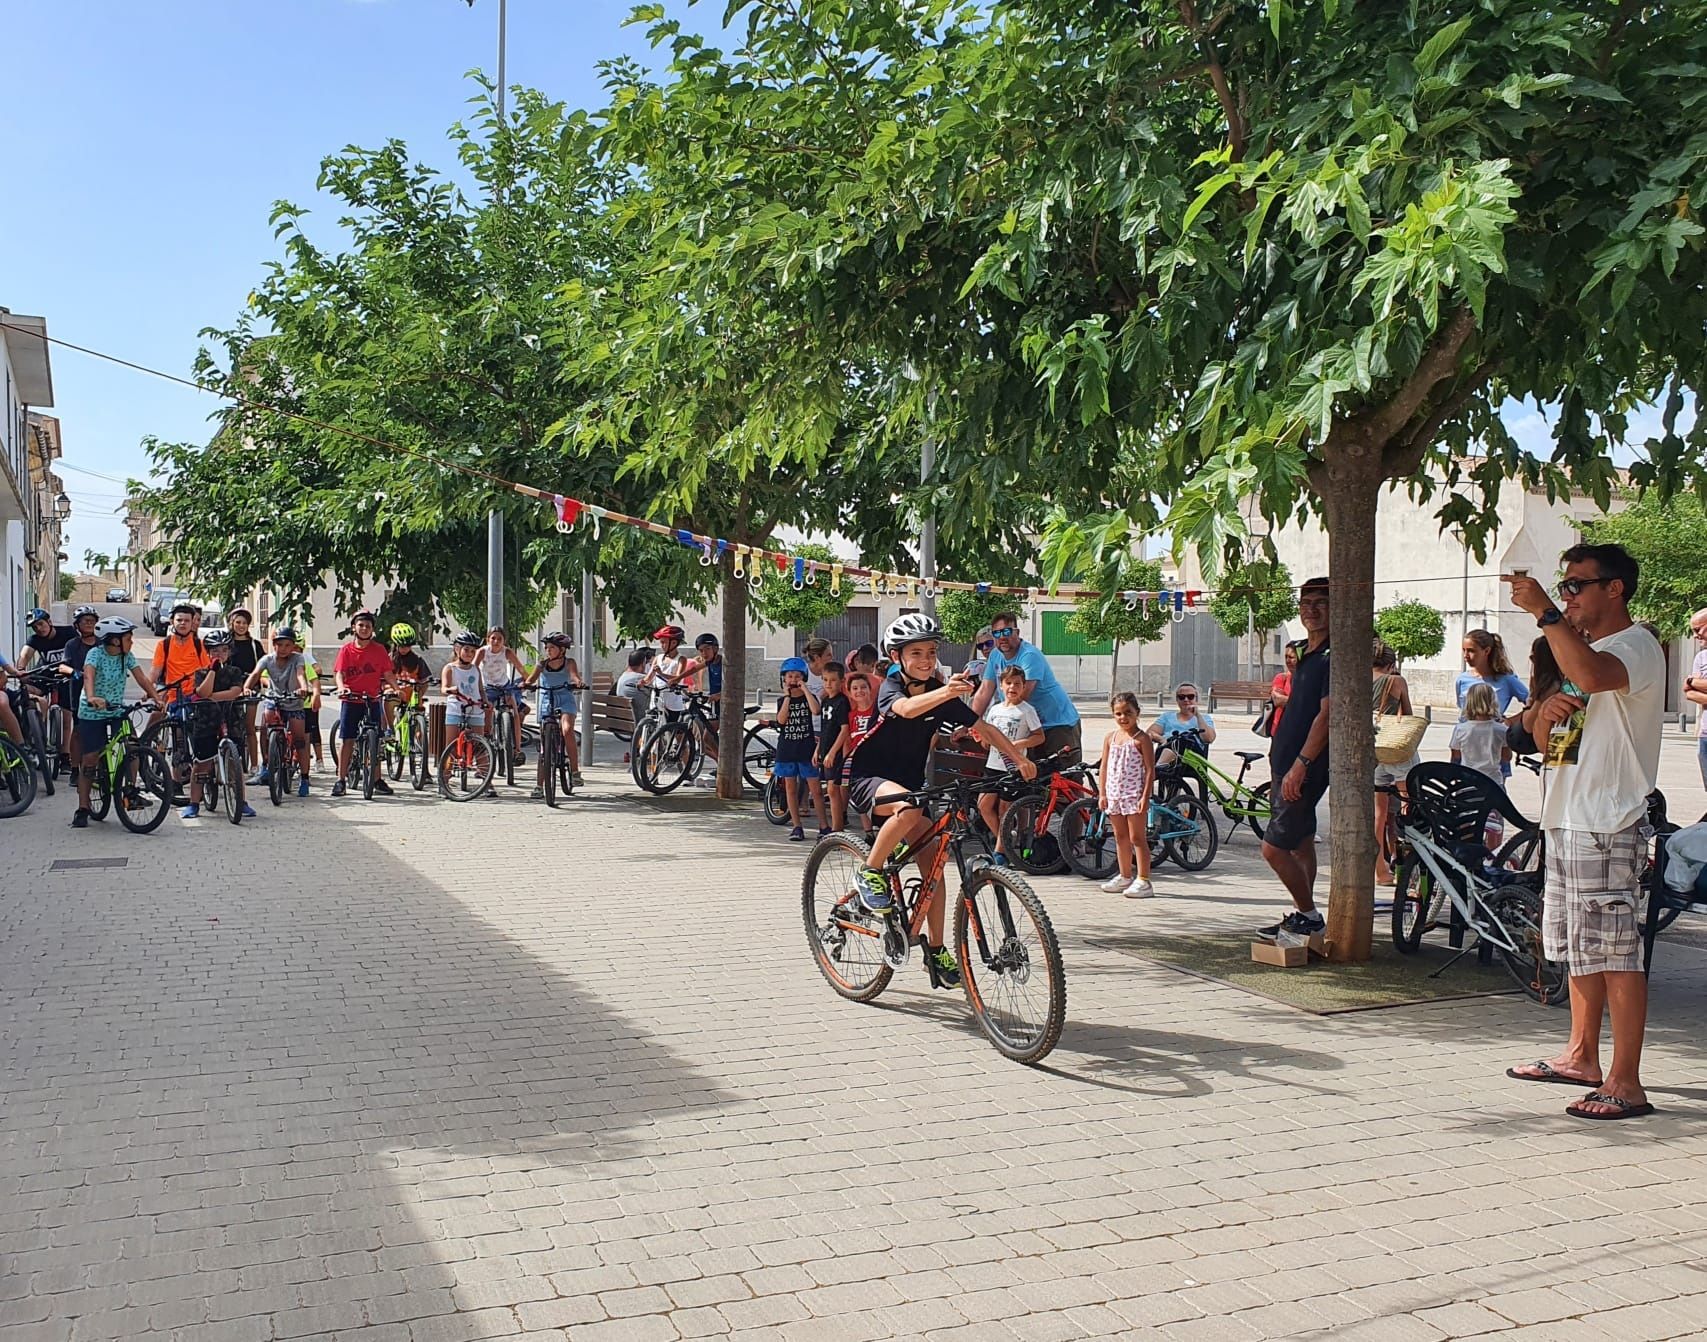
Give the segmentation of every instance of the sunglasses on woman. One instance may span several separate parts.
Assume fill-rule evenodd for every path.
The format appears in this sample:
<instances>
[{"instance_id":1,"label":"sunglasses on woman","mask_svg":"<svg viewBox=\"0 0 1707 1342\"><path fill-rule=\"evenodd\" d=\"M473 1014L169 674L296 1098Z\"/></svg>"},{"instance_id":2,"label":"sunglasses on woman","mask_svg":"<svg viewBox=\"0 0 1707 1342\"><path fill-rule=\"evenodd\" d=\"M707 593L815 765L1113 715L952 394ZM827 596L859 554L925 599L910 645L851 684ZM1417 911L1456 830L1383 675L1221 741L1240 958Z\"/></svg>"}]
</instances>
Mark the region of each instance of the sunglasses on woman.
<instances>
[{"instance_id":1,"label":"sunglasses on woman","mask_svg":"<svg viewBox=\"0 0 1707 1342\"><path fill-rule=\"evenodd\" d=\"M986 652L992 650L994 646L993 641L982 641L975 644L975 650L982 652Z\"/></svg>"}]
</instances>

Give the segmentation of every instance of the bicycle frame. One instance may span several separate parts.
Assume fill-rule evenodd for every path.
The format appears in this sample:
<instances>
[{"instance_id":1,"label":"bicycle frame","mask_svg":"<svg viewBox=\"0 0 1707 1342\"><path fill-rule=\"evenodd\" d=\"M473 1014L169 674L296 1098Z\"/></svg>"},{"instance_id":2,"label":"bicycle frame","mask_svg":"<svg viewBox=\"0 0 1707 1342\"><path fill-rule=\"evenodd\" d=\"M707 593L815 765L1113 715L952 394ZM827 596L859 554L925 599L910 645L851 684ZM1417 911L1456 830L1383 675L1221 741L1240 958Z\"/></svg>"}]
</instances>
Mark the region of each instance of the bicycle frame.
<instances>
[{"instance_id":1,"label":"bicycle frame","mask_svg":"<svg viewBox=\"0 0 1707 1342\"><path fill-rule=\"evenodd\" d=\"M1271 807L1257 803L1253 790L1243 782L1244 775L1248 770L1250 761L1243 761L1238 779L1234 778L1212 764L1207 757L1194 750L1188 748L1180 753L1180 763L1186 769L1196 774L1203 782L1214 801L1230 819L1247 819L1253 816L1260 820L1266 820L1271 814ZM1220 783L1226 783L1228 791L1224 792Z\"/></svg>"},{"instance_id":2,"label":"bicycle frame","mask_svg":"<svg viewBox=\"0 0 1707 1342\"><path fill-rule=\"evenodd\" d=\"M1426 868L1469 929L1475 932L1479 938L1500 949L1517 954L1523 949L1506 936L1483 896L1501 887L1489 882L1479 873L1472 870L1440 846L1427 834L1409 829L1401 817L1397 822L1400 840Z\"/></svg>"}]
</instances>

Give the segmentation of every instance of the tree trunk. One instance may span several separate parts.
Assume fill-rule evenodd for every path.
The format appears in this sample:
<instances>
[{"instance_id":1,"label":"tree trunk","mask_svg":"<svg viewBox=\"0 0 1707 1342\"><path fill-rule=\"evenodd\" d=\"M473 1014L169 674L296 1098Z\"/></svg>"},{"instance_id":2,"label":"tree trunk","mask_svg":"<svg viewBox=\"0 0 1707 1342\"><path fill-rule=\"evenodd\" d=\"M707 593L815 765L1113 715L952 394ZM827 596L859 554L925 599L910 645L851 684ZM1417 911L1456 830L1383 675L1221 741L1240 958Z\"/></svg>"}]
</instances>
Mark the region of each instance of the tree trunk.
<instances>
[{"instance_id":1,"label":"tree trunk","mask_svg":"<svg viewBox=\"0 0 1707 1342\"><path fill-rule=\"evenodd\" d=\"M1330 813L1331 881L1328 895L1327 938L1330 959L1341 962L1364 961L1371 956L1374 910L1373 734L1370 701L1377 505L1382 482L1378 454L1327 475L1318 485L1329 536L1330 623L1330 732Z\"/></svg>"},{"instance_id":2,"label":"tree trunk","mask_svg":"<svg viewBox=\"0 0 1707 1342\"><path fill-rule=\"evenodd\" d=\"M1121 643L1115 639L1112 644L1112 657L1110 691L1111 695L1118 691L1118 678L1120 651Z\"/></svg>"},{"instance_id":3,"label":"tree trunk","mask_svg":"<svg viewBox=\"0 0 1707 1342\"><path fill-rule=\"evenodd\" d=\"M736 577L731 566L725 566L722 573L722 654L725 662L719 725L719 764L716 795L726 800L740 800L743 790L742 769L744 750L748 591L746 577Z\"/></svg>"}]
</instances>

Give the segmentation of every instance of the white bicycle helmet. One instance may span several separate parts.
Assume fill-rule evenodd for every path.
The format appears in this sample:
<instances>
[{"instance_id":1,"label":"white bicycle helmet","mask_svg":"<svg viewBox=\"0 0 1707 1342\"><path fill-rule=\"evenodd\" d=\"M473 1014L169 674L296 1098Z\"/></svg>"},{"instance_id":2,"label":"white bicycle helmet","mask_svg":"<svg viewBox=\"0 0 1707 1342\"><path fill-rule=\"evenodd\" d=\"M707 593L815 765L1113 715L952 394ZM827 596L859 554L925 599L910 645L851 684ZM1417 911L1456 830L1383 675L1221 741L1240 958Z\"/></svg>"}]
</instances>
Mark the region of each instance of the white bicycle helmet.
<instances>
[{"instance_id":1,"label":"white bicycle helmet","mask_svg":"<svg viewBox=\"0 0 1707 1342\"><path fill-rule=\"evenodd\" d=\"M935 619L922 613L913 612L901 615L889 625L884 635L884 648L892 654L911 644L929 641L940 642L943 638L942 628Z\"/></svg>"},{"instance_id":2,"label":"white bicycle helmet","mask_svg":"<svg viewBox=\"0 0 1707 1342\"><path fill-rule=\"evenodd\" d=\"M229 631L221 629L214 629L204 636L203 642L204 648L230 647L234 641L233 636Z\"/></svg>"},{"instance_id":3,"label":"white bicycle helmet","mask_svg":"<svg viewBox=\"0 0 1707 1342\"><path fill-rule=\"evenodd\" d=\"M136 627L129 619L117 616L110 616L97 621L95 633L101 642L133 633Z\"/></svg>"}]
</instances>

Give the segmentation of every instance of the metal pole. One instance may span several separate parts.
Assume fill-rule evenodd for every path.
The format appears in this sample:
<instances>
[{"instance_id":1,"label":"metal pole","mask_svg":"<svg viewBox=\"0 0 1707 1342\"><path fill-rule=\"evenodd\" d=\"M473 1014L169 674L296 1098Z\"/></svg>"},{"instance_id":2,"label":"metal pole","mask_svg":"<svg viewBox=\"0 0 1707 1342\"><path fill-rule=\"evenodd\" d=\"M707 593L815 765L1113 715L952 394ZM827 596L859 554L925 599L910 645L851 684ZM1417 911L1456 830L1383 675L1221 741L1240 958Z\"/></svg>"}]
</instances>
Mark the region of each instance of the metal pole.
<instances>
[{"instance_id":1,"label":"metal pole","mask_svg":"<svg viewBox=\"0 0 1707 1342\"><path fill-rule=\"evenodd\" d=\"M592 718L592 658L594 654L594 624L595 580L592 570L588 567L582 579L579 616L580 632L579 642L582 650L582 677L588 688L579 698L579 721L581 748L581 761L584 766L592 762L594 736Z\"/></svg>"},{"instance_id":2,"label":"metal pole","mask_svg":"<svg viewBox=\"0 0 1707 1342\"><path fill-rule=\"evenodd\" d=\"M937 604L933 585L937 575L936 548L937 528L934 505L927 505L922 521L920 546L921 576L927 585L925 594L920 598L923 613L934 618L937 612ZM928 487L934 470L935 447L933 438L928 433L921 449L921 484Z\"/></svg>"},{"instance_id":3,"label":"metal pole","mask_svg":"<svg viewBox=\"0 0 1707 1342\"><path fill-rule=\"evenodd\" d=\"M489 627L501 626L504 622L503 558L504 538L503 514L494 508L488 514L487 601L487 621ZM498 1L497 104L501 135L505 115L506 101L506 56L507 0Z\"/></svg>"}]
</instances>

